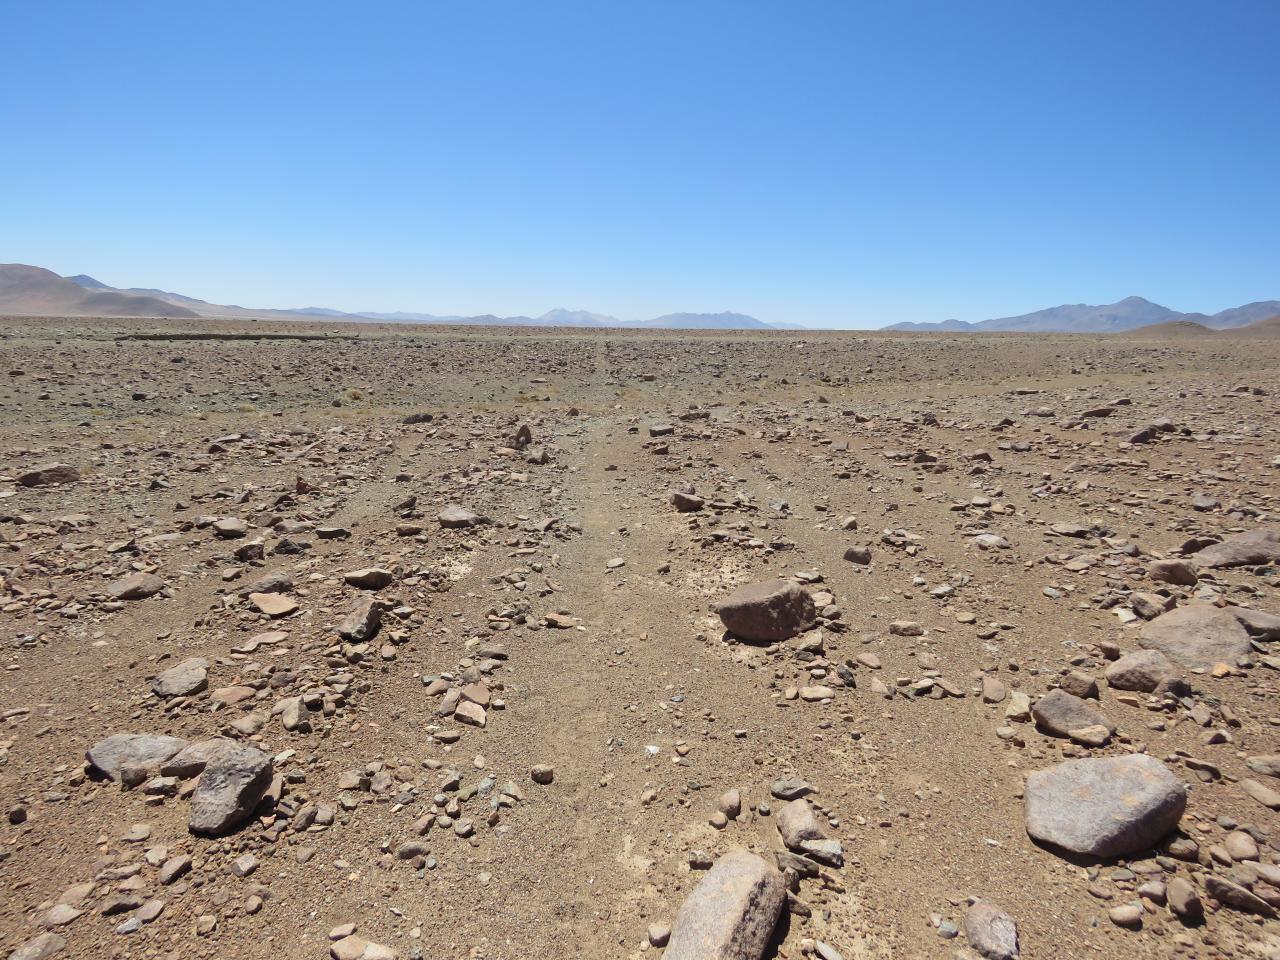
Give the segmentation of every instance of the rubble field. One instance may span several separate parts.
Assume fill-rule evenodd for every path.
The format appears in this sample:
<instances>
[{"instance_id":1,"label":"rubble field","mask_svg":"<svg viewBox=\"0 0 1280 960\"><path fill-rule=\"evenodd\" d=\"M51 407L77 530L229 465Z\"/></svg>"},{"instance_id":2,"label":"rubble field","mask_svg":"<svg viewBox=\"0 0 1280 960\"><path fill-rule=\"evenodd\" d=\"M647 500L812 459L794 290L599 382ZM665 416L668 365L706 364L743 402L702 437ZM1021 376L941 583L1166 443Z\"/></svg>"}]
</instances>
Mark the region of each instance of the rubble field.
<instances>
[{"instance_id":1,"label":"rubble field","mask_svg":"<svg viewBox=\"0 0 1280 960\"><path fill-rule=\"evenodd\" d=\"M22 960L69 957L513 960L528 958L759 960L763 958L1280 958L1280 339L897 335L850 332L709 332L0 318L0 955Z\"/></svg>"}]
</instances>

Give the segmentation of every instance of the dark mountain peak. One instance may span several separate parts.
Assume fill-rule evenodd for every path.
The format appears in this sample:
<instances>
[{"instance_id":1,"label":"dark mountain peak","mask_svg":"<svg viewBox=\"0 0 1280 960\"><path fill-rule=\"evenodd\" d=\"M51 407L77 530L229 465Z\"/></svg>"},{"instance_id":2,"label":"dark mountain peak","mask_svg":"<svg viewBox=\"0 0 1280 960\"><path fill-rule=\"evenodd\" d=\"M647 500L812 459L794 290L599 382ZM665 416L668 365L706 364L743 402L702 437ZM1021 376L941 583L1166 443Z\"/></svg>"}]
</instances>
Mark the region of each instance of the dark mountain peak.
<instances>
[{"instance_id":1,"label":"dark mountain peak","mask_svg":"<svg viewBox=\"0 0 1280 960\"><path fill-rule=\"evenodd\" d=\"M15 315L50 316L103 316L192 318L198 316L195 312L150 296L140 296L103 286L89 288L46 269L24 264L0 264L0 312Z\"/></svg>"},{"instance_id":2,"label":"dark mountain peak","mask_svg":"<svg viewBox=\"0 0 1280 960\"><path fill-rule=\"evenodd\" d=\"M90 276L83 274L65 278L71 281L86 289L106 290L115 289Z\"/></svg>"}]
</instances>

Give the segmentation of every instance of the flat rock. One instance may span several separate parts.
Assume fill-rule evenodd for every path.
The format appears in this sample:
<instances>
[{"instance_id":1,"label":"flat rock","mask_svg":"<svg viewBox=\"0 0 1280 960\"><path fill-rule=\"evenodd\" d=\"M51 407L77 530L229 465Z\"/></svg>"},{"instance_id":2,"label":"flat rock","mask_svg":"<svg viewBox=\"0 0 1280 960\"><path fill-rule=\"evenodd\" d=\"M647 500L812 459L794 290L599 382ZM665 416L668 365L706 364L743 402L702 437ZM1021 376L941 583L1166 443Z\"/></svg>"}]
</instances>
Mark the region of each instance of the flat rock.
<instances>
[{"instance_id":1,"label":"flat rock","mask_svg":"<svg viewBox=\"0 0 1280 960\"><path fill-rule=\"evenodd\" d=\"M1219 662L1234 665L1238 659L1251 651L1249 636L1237 618L1227 611L1207 603L1199 602L1176 608L1144 624L1140 630L1138 642L1143 648L1157 650L1184 667L1209 669Z\"/></svg>"},{"instance_id":2,"label":"flat rock","mask_svg":"<svg viewBox=\"0 0 1280 960\"><path fill-rule=\"evenodd\" d=\"M378 590L388 586L395 578L391 571L380 568L365 568L346 573L344 579L347 584L363 589Z\"/></svg>"},{"instance_id":3,"label":"flat rock","mask_svg":"<svg viewBox=\"0 0 1280 960\"><path fill-rule=\"evenodd\" d=\"M1218 543L1207 546L1193 554L1190 559L1198 566L1215 569L1247 565L1267 564L1280 560L1280 528L1260 528L1229 537Z\"/></svg>"},{"instance_id":4,"label":"flat rock","mask_svg":"<svg viewBox=\"0 0 1280 960\"><path fill-rule=\"evenodd\" d=\"M87 751L86 758L93 771L111 780L120 780L120 770L125 767L156 768L188 746L188 741L181 738L163 735L121 733L112 735L98 742Z\"/></svg>"},{"instance_id":5,"label":"flat rock","mask_svg":"<svg viewBox=\"0 0 1280 960\"><path fill-rule=\"evenodd\" d=\"M56 485L80 481L81 477L79 470L72 466L61 463L50 463L19 474L17 481L19 485L29 487Z\"/></svg>"},{"instance_id":6,"label":"flat rock","mask_svg":"<svg viewBox=\"0 0 1280 960\"><path fill-rule=\"evenodd\" d=\"M249 602L260 612L272 618L276 618L288 615L294 612L300 607L295 599L281 593L271 592L253 592L248 595Z\"/></svg>"},{"instance_id":7,"label":"flat rock","mask_svg":"<svg viewBox=\"0 0 1280 960\"><path fill-rule=\"evenodd\" d=\"M166 698L191 695L206 689L208 661L204 658L197 657L186 660L160 673L152 683L152 690L156 695Z\"/></svg>"},{"instance_id":8,"label":"flat rock","mask_svg":"<svg viewBox=\"0 0 1280 960\"><path fill-rule=\"evenodd\" d=\"M222 518L213 522L211 526L216 536L225 539L236 539L244 537L248 530L248 522L238 518Z\"/></svg>"},{"instance_id":9,"label":"flat rock","mask_svg":"<svg viewBox=\"0 0 1280 960\"><path fill-rule=\"evenodd\" d=\"M111 583L106 589L107 594L113 598L119 600L132 601L145 599L158 593L165 588L166 584L159 576L151 573L133 573L125 576Z\"/></svg>"},{"instance_id":10,"label":"flat rock","mask_svg":"<svg viewBox=\"0 0 1280 960\"><path fill-rule=\"evenodd\" d=\"M722 856L685 899L674 921L664 960L761 960L786 900L785 881L777 868L749 851L737 849Z\"/></svg>"},{"instance_id":11,"label":"flat rock","mask_svg":"<svg viewBox=\"0 0 1280 960\"><path fill-rule=\"evenodd\" d=\"M8 960L47 960L59 954L66 946L66 940L56 933L46 932L26 941L10 954Z\"/></svg>"},{"instance_id":12,"label":"flat rock","mask_svg":"<svg viewBox=\"0 0 1280 960\"><path fill-rule=\"evenodd\" d=\"M816 618L816 609L809 593L793 581L776 579L742 586L714 608L729 632L748 641L765 643L785 640L801 632L813 624Z\"/></svg>"},{"instance_id":13,"label":"flat rock","mask_svg":"<svg viewBox=\"0 0 1280 960\"><path fill-rule=\"evenodd\" d=\"M1047 769L1028 774L1024 798L1024 823L1030 837L1071 852L1099 858L1109 858L1142 851L1154 845L1178 824L1186 804L1187 788L1164 763L1144 754L1133 754L1128 756L1069 760Z\"/></svg>"},{"instance_id":14,"label":"flat rock","mask_svg":"<svg viewBox=\"0 0 1280 960\"><path fill-rule=\"evenodd\" d=\"M1247 778L1240 781L1240 785L1244 792L1261 804L1273 810L1280 810L1280 792L1254 779Z\"/></svg>"},{"instance_id":15,"label":"flat rock","mask_svg":"<svg viewBox=\"0 0 1280 960\"><path fill-rule=\"evenodd\" d=\"M272 761L268 755L252 747L238 745L232 748L218 752L210 759L201 774L192 797L189 825L190 830L195 833L218 836L233 830L249 817L271 783L272 775Z\"/></svg>"},{"instance_id":16,"label":"flat rock","mask_svg":"<svg viewBox=\"0 0 1280 960\"><path fill-rule=\"evenodd\" d=\"M239 588L238 592L241 597L248 597L255 593L288 593L294 589L294 581L290 575L280 572L266 574Z\"/></svg>"}]
</instances>

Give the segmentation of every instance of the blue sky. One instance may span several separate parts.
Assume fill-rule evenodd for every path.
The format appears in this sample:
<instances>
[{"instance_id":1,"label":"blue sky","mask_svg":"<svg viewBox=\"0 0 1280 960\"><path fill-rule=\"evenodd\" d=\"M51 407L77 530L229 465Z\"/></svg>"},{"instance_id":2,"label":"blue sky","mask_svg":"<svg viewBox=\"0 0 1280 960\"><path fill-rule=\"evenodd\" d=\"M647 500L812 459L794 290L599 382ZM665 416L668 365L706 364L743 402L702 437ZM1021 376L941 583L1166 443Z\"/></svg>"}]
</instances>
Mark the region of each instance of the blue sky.
<instances>
[{"instance_id":1,"label":"blue sky","mask_svg":"<svg viewBox=\"0 0 1280 960\"><path fill-rule=\"evenodd\" d=\"M157 286L210 300L260 306L514 314L567 306L638 319L676 310L745 312L768 320L866 328L904 320L985 319L1068 302L1106 303L1136 293L1178 309L1209 312L1280 293L1280 1L837 2L668 0L406 3L93 3L8 4L0 37L0 259L88 273L116 286Z\"/></svg>"}]
</instances>

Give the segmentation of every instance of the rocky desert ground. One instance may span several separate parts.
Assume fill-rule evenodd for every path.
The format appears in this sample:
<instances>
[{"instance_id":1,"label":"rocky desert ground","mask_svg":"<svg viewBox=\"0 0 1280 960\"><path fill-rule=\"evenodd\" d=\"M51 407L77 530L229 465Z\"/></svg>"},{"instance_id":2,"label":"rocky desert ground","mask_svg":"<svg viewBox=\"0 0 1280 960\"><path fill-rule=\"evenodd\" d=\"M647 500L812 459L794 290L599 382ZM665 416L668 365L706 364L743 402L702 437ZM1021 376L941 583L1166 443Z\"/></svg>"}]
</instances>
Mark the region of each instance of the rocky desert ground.
<instances>
[{"instance_id":1,"label":"rocky desert ground","mask_svg":"<svg viewBox=\"0 0 1280 960\"><path fill-rule=\"evenodd\" d=\"M1280 339L646 332L12 318L0 321L0 638L0 945L10 958L659 958L1280 958Z\"/></svg>"}]
</instances>

